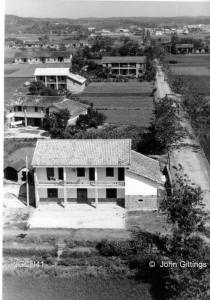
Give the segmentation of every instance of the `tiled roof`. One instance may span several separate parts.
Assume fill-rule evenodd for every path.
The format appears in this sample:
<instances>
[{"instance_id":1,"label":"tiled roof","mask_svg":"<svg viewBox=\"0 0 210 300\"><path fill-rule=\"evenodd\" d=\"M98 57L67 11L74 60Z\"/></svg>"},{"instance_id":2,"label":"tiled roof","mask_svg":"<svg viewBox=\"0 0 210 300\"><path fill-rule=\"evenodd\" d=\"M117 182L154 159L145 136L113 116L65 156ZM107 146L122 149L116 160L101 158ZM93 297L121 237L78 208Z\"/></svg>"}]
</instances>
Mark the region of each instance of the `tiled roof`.
<instances>
[{"instance_id":1,"label":"tiled roof","mask_svg":"<svg viewBox=\"0 0 210 300\"><path fill-rule=\"evenodd\" d=\"M39 140L37 143L32 161L32 167L43 166L68 166L72 167L107 166L125 166L125 167L130 165L130 159L131 139L87 139L81 140L77 139L73 140L65 139L53 139L51 140Z\"/></svg>"},{"instance_id":2,"label":"tiled roof","mask_svg":"<svg viewBox=\"0 0 210 300\"><path fill-rule=\"evenodd\" d=\"M131 153L131 164L129 168L129 171L136 174L161 184L162 183L159 162L153 159L143 155L139 153L132 150Z\"/></svg>"},{"instance_id":3,"label":"tiled roof","mask_svg":"<svg viewBox=\"0 0 210 300\"><path fill-rule=\"evenodd\" d=\"M176 44L176 48L192 48L195 46L192 44Z\"/></svg>"},{"instance_id":4,"label":"tiled roof","mask_svg":"<svg viewBox=\"0 0 210 300\"><path fill-rule=\"evenodd\" d=\"M69 68L36 68L34 74L34 76L66 76L73 80L82 84L87 80L83 77L77 74L74 74L70 72Z\"/></svg>"},{"instance_id":5,"label":"tiled roof","mask_svg":"<svg viewBox=\"0 0 210 300\"><path fill-rule=\"evenodd\" d=\"M57 57L69 58L71 54L69 53L71 52L63 51L53 51L42 50L38 51L25 51L19 52L15 54L15 58L49 58L59 58Z\"/></svg>"},{"instance_id":6,"label":"tiled roof","mask_svg":"<svg viewBox=\"0 0 210 300\"><path fill-rule=\"evenodd\" d=\"M58 103L64 100L64 97L62 96L47 96L29 95L21 95L19 96L15 96L17 97L13 98L12 105L10 106L31 106L44 107L48 107L52 105L53 104Z\"/></svg>"},{"instance_id":7,"label":"tiled roof","mask_svg":"<svg viewBox=\"0 0 210 300\"><path fill-rule=\"evenodd\" d=\"M71 117L72 117L86 111L89 106L81 103L79 101L75 101L70 99L66 99L61 102L53 104L52 106L57 108L60 109L68 109L70 113Z\"/></svg>"},{"instance_id":8,"label":"tiled roof","mask_svg":"<svg viewBox=\"0 0 210 300\"><path fill-rule=\"evenodd\" d=\"M144 56L105 56L103 57L102 58L102 64L105 63L146 63L146 57Z\"/></svg>"}]
</instances>

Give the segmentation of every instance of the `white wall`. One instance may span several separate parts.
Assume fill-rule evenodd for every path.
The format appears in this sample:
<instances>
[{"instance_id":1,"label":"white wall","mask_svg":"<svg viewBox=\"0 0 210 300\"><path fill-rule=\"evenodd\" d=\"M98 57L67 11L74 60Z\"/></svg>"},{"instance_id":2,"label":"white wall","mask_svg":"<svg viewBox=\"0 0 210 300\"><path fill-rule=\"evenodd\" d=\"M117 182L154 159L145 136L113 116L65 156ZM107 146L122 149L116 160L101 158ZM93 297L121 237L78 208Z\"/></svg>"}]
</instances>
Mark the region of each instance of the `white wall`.
<instances>
[{"instance_id":1,"label":"white wall","mask_svg":"<svg viewBox=\"0 0 210 300\"><path fill-rule=\"evenodd\" d=\"M66 188L67 199L68 198L77 198L77 189L75 188ZM47 189L47 187L42 188L38 187L38 191L40 199L41 198L46 198L48 197L47 190L49 188L56 188L54 187L50 187L50 185ZM106 189L104 188L99 188L98 191L98 198L106 198ZM91 188L87 189L88 193L88 198L95 198L95 188ZM117 189L117 198L124 198L125 196L125 194L124 189L120 188L121 189ZM55 187L58 189L58 198L64 198L64 189L63 187L57 188L59 187Z\"/></svg>"},{"instance_id":2,"label":"white wall","mask_svg":"<svg viewBox=\"0 0 210 300\"><path fill-rule=\"evenodd\" d=\"M89 181L89 168L85 168L85 176L83 177L77 177L77 168L66 168L66 177L68 181L72 181L80 179ZM106 168L97 168L98 178L99 181L118 181L118 168L114 168L114 176L112 177L106 177ZM36 168L37 178L41 180L47 180L47 175L46 168ZM58 168L54 168L54 176L57 180L58 178Z\"/></svg>"},{"instance_id":3,"label":"white wall","mask_svg":"<svg viewBox=\"0 0 210 300\"><path fill-rule=\"evenodd\" d=\"M151 181L139 176L132 173L128 171L126 171L125 178L125 195L157 195L157 184Z\"/></svg>"},{"instance_id":4,"label":"white wall","mask_svg":"<svg viewBox=\"0 0 210 300\"><path fill-rule=\"evenodd\" d=\"M67 89L73 93L76 93L74 94L82 92L85 88L85 83L81 85L73 81L68 78L67 79Z\"/></svg>"}]
</instances>

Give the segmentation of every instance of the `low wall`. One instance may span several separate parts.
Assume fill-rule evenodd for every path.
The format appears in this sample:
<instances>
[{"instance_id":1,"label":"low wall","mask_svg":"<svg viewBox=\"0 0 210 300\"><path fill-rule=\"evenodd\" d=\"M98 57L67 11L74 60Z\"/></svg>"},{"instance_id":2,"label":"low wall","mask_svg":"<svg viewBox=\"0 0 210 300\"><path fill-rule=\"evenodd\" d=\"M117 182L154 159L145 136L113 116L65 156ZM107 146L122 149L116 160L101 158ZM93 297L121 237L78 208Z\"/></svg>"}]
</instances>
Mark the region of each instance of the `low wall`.
<instances>
[{"instance_id":1,"label":"low wall","mask_svg":"<svg viewBox=\"0 0 210 300\"><path fill-rule=\"evenodd\" d=\"M125 197L125 208L128 210L153 210L158 210L158 203L157 196L153 195L149 196L137 195L128 195L126 196Z\"/></svg>"}]
</instances>

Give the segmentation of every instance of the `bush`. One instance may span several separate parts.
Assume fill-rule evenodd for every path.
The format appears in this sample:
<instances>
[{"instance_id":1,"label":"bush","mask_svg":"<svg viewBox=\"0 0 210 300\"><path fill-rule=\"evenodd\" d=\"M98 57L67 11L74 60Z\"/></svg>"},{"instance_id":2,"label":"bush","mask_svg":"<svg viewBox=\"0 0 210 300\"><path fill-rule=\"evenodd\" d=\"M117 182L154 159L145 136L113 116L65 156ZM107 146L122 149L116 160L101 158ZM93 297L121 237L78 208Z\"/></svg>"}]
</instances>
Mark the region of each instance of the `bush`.
<instances>
[{"instance_id":1,"label":"bush","mask_svg":"<svg viewBox=\"0 0 210 300\"><path fill-rule=\"evenodd\" d=\"M100 242L96 247L101 255L106 256L126 256L135 253L136 249L135 244L129 241L112 241L104 240Z\"/></svg>"},{"instance_id":2,"label":"bush","mask_svg":"<svg viewBox=\"0 0 210 300\"><path fill-rule=\"evenodd\" d=\"M169 60L169 63L172 64L176 64L179 63L175 60Z\"/></svg>"},{"instance_id":3,"label":"bush","mask_svg":"<svg viewBox=\"0 0 210 300\"><path fill-rule=\"evenodd\" d=\"M95 255L96 250L95 248L81 247L77 247L73 248L65 248L61 255L61 258L66 258L73 257L77 258L82 257L86 257L90 256Z\"/></svg>"}]
</instances>

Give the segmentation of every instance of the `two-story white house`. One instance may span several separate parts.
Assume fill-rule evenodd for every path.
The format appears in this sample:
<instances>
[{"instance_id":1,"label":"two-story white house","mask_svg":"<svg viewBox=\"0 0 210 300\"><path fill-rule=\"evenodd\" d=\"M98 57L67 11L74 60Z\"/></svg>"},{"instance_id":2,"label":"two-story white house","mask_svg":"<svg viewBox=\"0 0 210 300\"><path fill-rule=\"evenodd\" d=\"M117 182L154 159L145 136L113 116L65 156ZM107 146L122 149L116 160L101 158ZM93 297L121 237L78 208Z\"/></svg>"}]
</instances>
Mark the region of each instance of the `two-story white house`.
<instances>
[{"instance_id":1,"label":"two-story white house","mask_svg":"<svg viewBox=\"0 0 210 300\"><path fill-rule=\"evenodd\" d=\"M131 139L92 139L76 140L68 139L64 140L60 139L53 140L38 140L32 161L32 166L34 169L35 191L36 197L36 208L41 203L60 202L65 206L72 203L86 203L96 207L102 203L114 202L124 207L129 210L158 210L158 203L159 189L164 188L158 161L131 150Z\"/></svg>"},{"instance_id":2,"label":"two-story white house","mask_svg":"<svg viewBox=\"0 0 210 300\"><path fill-rule=\"evenodd\" d=\"M43 82L45 86L55 90L64 89L68 90L72 93L75 94L83 92L85 88L86 78L83 77L77 74L75 74L71 73L69 68L36 68L34 73L35 81L39 81Z\"/></svg>"},{"instance_id":3,"label":"two-story white house","mask_svg":"<svg viewBox=\"0 0 210 300\"><path fill-rule=\"evenodd\" d=\"M113 75L120 76L126 76L141 77L146 71L146 57L144 56L104 56L101 61L101 63L104 68L106 67L110 69L110 73Z\"/></svg>"}]
</instances>

